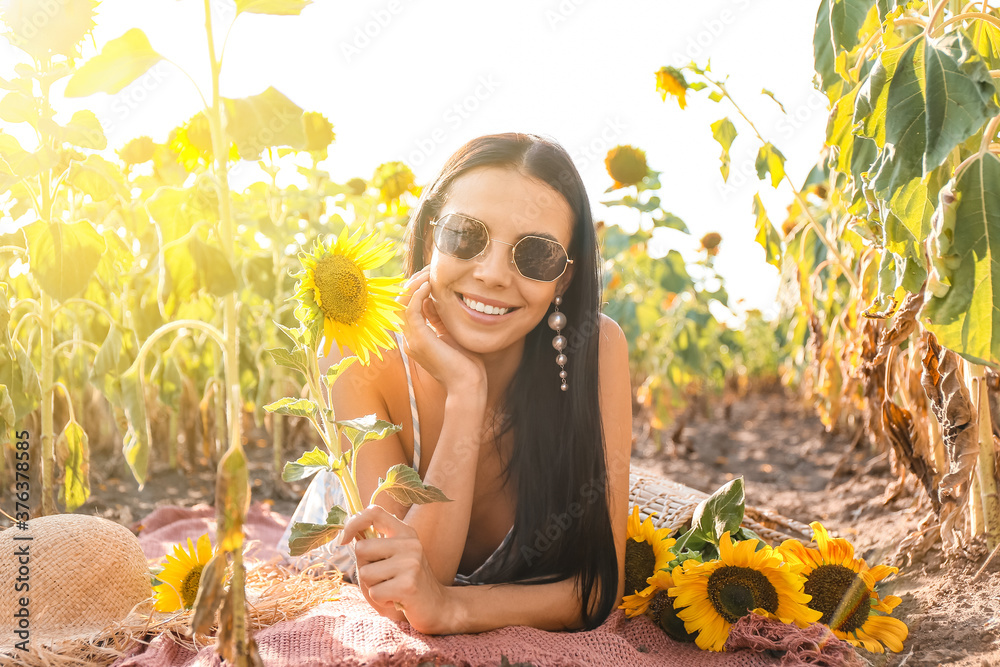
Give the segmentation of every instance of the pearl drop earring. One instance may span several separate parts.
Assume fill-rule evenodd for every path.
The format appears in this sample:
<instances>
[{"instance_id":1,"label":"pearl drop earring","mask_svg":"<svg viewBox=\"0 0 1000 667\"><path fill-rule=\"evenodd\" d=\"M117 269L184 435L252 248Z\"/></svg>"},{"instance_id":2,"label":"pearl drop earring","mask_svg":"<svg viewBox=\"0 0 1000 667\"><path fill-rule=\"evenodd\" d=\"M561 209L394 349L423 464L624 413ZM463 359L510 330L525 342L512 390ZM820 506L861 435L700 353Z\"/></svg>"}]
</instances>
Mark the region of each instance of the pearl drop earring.
<instances>
[{"instance_id":1,"label":"pearl drop earring","mask_svg":"<svg viewBox=\"0 0 1000 667\"><path fill-rule=\"evenodd\" d=\"M568 374L564 367L568 360L567 356L564 352L568 343L567 338L561 334L561 330L567 326L567 316L558 310L562 302L562 296L556 296L554 300L554 311L549 317L547 321L549 327L557 333L552 342L553 348L559 353L556 357L556 363L560 368L559 376L561 384L560 387L562 391L568 391L568 386L567 380Z\"/></svg>"}]
</instances>

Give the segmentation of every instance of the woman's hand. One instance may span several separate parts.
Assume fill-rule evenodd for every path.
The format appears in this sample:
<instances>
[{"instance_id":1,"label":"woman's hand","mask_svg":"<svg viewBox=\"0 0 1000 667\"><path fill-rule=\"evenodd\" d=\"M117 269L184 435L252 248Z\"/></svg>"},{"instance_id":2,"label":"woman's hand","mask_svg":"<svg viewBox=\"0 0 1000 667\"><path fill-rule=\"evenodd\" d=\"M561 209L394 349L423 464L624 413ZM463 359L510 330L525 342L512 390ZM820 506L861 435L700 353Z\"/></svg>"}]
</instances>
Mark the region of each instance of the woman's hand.
<instances>
[{"instance_id":1,"label":"woman's hand","mask_svg":"<svg viewBox=\"0 0 1000 667\"><path fill-rule=\"evenodd\" d=\"M438 314L431 292L428 266L413 274L409 280L400 301L406 308L403 315L403 333L408 353L443 386L449 395L460 392L464 393L474 390L485 391L486 383L485 367L482 362L459 345L448 332Z\"/></svg>"},{"instance_id":2,"label":"woman's hand","mask_svg":"<svg viewBox=\"0 0 1000 667\"><path fill-rule=\"evenodd\" d=\"M419 632L426 634L447 634L455 631L451 623L453 616L453 601L448 589L436 579L424 555L423 547L414 529L378 505L371 505L348 521L343 530L340 543L347 544L356 539L355 548L358 581L363 593L373 608L382 615L394 620L406 620ZM368 527L372 527L383 537L377 538L359 539Z\"/></svg>"}]
</instances>

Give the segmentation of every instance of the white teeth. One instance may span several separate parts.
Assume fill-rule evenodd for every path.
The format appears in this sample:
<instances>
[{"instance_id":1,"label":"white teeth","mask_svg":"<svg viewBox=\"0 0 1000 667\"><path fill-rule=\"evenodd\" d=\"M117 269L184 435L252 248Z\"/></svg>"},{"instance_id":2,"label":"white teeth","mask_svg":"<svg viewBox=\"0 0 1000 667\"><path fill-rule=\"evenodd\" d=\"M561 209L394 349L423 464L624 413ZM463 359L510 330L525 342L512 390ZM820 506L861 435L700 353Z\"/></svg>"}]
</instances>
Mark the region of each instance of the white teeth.
<instances>
[{"instance_id":1,"label":"white teeth","mask_svg":"<svg viewBox=\"0 0 1000 667\"><path fill-rule=\"evenodd\" d=\"M463 296L463 300L466 305L473 310L490 315L505 315L510 309L488 305L475 301Z\"/></svg>"}]
</instances>

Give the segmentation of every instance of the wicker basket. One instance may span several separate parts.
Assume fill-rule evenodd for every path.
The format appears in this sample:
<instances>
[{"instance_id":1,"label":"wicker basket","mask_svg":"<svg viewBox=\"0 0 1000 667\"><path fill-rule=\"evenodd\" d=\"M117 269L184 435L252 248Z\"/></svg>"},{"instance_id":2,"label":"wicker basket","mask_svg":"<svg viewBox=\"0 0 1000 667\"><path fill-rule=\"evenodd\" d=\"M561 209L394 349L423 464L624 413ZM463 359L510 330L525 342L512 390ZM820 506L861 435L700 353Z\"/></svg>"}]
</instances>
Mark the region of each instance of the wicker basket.
<instances>
[{"instance_id":1,"label":"wicker basket","mask_svg":"<svg viewBox=\"0 0 1000 667\"><path fill-rule=\"evenodd\" d=\"M630 489L629 493L630 507L637 504L641 519L652 516L654 525L658 528L677 529L689 523L697 505L710 495L669 480L654 473L633 467L630 473ZM743 525L753 531L770 544L774 545L788 539L809 540L812 531L808 526L766 510L746 506Z\"/></svg>"},{"instance_id":2,"label":"wicker basket","mask_svg":"<svg viewBox=\"0 0 1000 667\"><path fill-rule=\"evenodd\" d=\"M29 520L27 531L12 527L0 532L0 616L0 648L13 646L25 638L15 634L17 614L27 608L27 632L31 644L86 637L97 634L126 617L135 605L151 597L151 581L146 559L137 538L126 528L109 520L87 515L59 514ZM15 584L19 576L29 589L17 591ZM23 597L28 603L26 607L20 605Z\"/></svg>"}]
</instances>

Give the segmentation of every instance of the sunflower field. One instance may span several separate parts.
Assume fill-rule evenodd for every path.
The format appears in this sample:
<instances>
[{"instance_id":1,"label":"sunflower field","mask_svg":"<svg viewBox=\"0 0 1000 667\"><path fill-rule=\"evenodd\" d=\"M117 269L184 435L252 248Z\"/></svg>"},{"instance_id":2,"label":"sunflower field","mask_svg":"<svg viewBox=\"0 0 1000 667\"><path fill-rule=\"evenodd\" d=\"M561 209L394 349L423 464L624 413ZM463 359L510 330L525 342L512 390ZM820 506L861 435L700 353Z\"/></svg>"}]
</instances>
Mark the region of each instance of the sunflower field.
<instances>
[{"instance_id":1,"label":"sunflower field","mask_svg":"<svg viewBox=\"0 0 1000 667\"><path fill-rule=\"evenodd\" d=\"M207 631L220 613L219 653L234 664L260 664L248 625L244 529L254 484L247 459L264 448L271 489L328 469L344 484L347 505L321 525L298 524L293 553L303 553L333 539L347 515L364 507L352 475L356 449L398 428L382 421L338 420L329 407L330 387L346 364L320 371L316 361L336 342L358 352L360 364L394 343L403 233L422 186L406 162L386 160L373 172L339 182L331 177L336 120L300 106L269 81L252 97L223 98L220 80L227 69L219 31L240 31L242 17L299 16L310 0L238 0L224 27L208 2L183 5L207 54L212 86L198 92L204 107L159 141L144 135L112 147L94 111L63 112L67 103L118 93L177 54L157 49L138 27L94 45L98 0L10 0L0 4L5 38L20 54L0 83L0 377L0 487L25 501L12 511L11 521L84 509L93 496L92 471L122 464L140 491L158 470L212 474L218 536L178 547L158 576L157 611L194 608L191 629ZM717 264L722 234L703 234L696 257L655 249L658 229L690 236L689 226L671 210L655 157L632 145L615 145L605 156L607 187L593 213L598 222L624 211L635 225L599 224L606 310L628 337L637 441L679 471L692 456L691 429L756 391L801 397L832 437L845 434L840 459L883 457L895 497L908 495L924 512L896 553L911 556L935 548L952 560L976 550L978 578L1000 546L1000 265L1000 100L1000 10L985 0L819 0L814 33L815 84L829 102L825 142L804 183L792 182L782 150L762 132L724 76L700 61L650 72L649 92L678 114L690 107L716 108L719 119L705 129L721 146L721 179L728 180L734 143L754 145L759 184L792 194L792 204L780 215L755 194L747 202L766 261L780 272L780 314L774 320L753 309L737 319ZM627 617L648 616L673 638L721 652L733 624L751 612L795 626L821 623L866 654L903 651L908 628L895 612L902 598L879 589L900 570L886 554L881 565L810 518L813 540L771 544L743 527L743 483L729 482L702 504L684 529L669 531L631 514L623 608ZM403 469L388 471L382 490L415 503L448 500ZM350 300L354 288L368 290L372 309ZM245 164L256 168L253 182L232 178ZM340 451L340 433L355 447Z\"/></svg>"}]
</instances>

